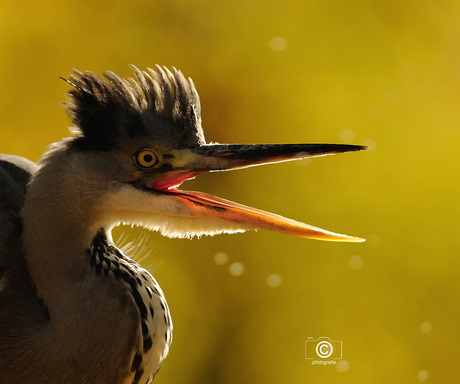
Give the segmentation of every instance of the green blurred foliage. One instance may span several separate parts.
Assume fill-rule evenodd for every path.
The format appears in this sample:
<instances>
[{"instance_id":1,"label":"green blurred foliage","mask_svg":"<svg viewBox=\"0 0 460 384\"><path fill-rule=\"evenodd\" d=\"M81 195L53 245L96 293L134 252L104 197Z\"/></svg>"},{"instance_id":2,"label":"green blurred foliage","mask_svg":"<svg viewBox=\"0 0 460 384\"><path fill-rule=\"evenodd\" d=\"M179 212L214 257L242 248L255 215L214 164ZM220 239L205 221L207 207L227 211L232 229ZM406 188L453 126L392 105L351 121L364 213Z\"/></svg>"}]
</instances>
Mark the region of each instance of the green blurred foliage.
<instances>
[{"instance_id":1,"label":"green blurred foliage","mask_svg":"<svg viewBox=\"0 0 460 384\"><path fill-rule=\"evenodd\" d=\"M458 380L459 299L458 180L460 124L460 3L455 1L364 0L336 1L275 0L193 1L103 1L0 0L0 152L19 154L37 160L48 144L67 135L68 119L61 105L69 86L59 79L75 68L100 72L109 69L123 76L131 76L129 63L143 68L157 64L175 66L193 78L201 96L204 127L209 141L232 142L343 142L372 145L370 151L206 176L185 185L336 231L368 238L365 244L341 244L311 241L261 231L196 240L172 240L139 229L119 228L114 233L121 243L132 241L143 244L133 253L156 276L168 298L175 326L174 345L154 383L368 383L453 382ZM335 366L313 366L305 357L305 339L324 336L343 341L343 361ZM245 269L239 277L230 274L233 263L242 263ZM215 254L224 252L229 258L222 266L215 263ZM267 277L273 274L276 287L267 284Z\"/></svg>"}]
</instances>

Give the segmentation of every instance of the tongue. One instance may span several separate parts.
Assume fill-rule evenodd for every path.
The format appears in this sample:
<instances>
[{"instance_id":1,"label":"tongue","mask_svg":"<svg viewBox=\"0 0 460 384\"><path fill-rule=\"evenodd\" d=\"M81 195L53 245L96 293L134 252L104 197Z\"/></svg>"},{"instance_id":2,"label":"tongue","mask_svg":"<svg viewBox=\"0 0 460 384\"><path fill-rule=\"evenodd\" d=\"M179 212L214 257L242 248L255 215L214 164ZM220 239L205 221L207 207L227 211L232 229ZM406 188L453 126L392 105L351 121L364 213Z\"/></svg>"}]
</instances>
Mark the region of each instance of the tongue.
<instances>
[{"instance_id":1,"label":"tongue","mask_svg":"<svg viewBox=\"0 0 460 384\"><path fill-rule=\"evenodd\" d=\"M174 189L180 185L187 180L193 179L197 176L203 172L195 172L187 171L189 172L177 171L172 171L174 172L169 172L167 177L163 177L150 183L149 186L151 188L160 191L166 191Z\"/></svg>"}]
</instances>

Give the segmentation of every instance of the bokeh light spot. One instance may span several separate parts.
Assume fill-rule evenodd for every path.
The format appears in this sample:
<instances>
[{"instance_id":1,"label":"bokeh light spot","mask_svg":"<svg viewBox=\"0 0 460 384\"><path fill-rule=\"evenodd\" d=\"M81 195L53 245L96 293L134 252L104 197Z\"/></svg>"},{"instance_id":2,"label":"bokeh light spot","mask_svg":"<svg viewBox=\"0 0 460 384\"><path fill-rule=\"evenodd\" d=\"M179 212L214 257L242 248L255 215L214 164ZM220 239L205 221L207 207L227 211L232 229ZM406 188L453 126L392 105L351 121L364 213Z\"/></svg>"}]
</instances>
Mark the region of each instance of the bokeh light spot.
<instances>
[{"instance_id":1,"label":"bokeh light spot","mask_svg":"<svg viewBox=\"0 0 460 384\"><path fill-rule=\"evenodd\" d=\"M365 138L359 143L361 144L368 147L367 152L371 152L375 151L376 147L376 141L370 138Z\"/></svg>"},{"instance_id":2,"label":"bokeh light spot","mask_svg":"<svg viewBox=\"0 0 460 384\"><path fill-rule=\"evenodd\" d=\"M349 370L350 366L350 364L348 360L341 360L337 363L336 368L336 370L341 373L346 372Z\"/></svg>"},{"instance_id":3,"label":"bokeh light spot","mask_svg":"<svg viewBox=\"0 0 460 384\"><path fill-rule=\"evenodd\" d=\"M356 270L362 268L363 264L363 260L361 256L356 255L352 255L354 256L351 256L348 262L350 268Z\"/></svg>"},{"instance_id":4,"label":"bokeh light spot","mask_svg":"<svg viewBox=\"0 0 460 384\"><path fill-rule=\"evenodd\" d=\"M417 379L420 381L426 381L428 379L429 375L427 371L426 370L422 370L417 373Z\"/></svg>"},{"instance_id":5,"label":"bokeh light spot","mask_svg":"<svg viewBox=\"0 0 460 384\"><path fill-rule=\"evenodd\" d=\"M244 273L245 269L245 267L242 263L238 262L234 262L236 263L232 263L229 267L229 271L230 275L235 276L235 277L240 276Z\"/></svg>"},{"instance_id":6,"label":"bokeh light spot","mask_svg":"<svg viewBox=\"0 0 460 384\"><path fill-rule=\"evenodd\" d=\"M420 332L425 333L425 334L430 332L432 329L432 325L429 321L425 321L420 324Z\"/></svg>"},{"instance_id":7,"label":"bokeh light spot","mask_svg":"<svg viewBox=\"0 0 460 384\"><path fill-rule=\"evenodd\" d=\"M219 252L214 255L214 263L218 265L223 265L227 263L229 259L229 257L227 253L223 252Z\"/></svg>"},{"instance_id":8,"label":"bokeh light spot","mask_svg":"<svg viewBox=\"0 0 460 384\"><path fill-rule=\"evenodd\" d=\"M366 238L366 243L369 247L374 248L379 246L381 241L380 240L380 236L374 233L367 235Z\"/></svg>"},{"instance_id":9,"label":"bokeh light spot","mask_svg":"<svg viewBox=\"0 0 460 384\"><path fill-rule=\"evenodd\" d=\"M287 47L287 40L282 37L274 37L269 40L268 44L271 50L278 52L284 51Z\"/></svg>"},{"instance_id":10,"label":"bokeh light spot","mask_svg":"<svg viewBox=\"0 0 460 384\"><path fill-rule=\"evenodd\" d=\"M282 279L280 275L275 273L268 275L266 281L268 286L275 288L281 285Z\"/></svg>"}]
</instances>

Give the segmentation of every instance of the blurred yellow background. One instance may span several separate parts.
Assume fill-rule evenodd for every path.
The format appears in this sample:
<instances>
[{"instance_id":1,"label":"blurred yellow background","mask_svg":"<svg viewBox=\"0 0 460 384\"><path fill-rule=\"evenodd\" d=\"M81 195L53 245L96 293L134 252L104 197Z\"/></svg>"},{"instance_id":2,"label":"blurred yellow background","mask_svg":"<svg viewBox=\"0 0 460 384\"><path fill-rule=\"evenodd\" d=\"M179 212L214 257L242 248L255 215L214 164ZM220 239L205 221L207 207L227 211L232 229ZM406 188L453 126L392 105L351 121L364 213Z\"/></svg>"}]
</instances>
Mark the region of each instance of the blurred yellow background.
<instances>
[{"instance_id":1,"label":"blurred yellow background","mask_svg":"<svg viewBox=\"0 0 460 384\"><path fill-rule=\"evenodd\" d=\"M173 346L154 383L270 384L341 383L452 383L459 380L460 264L458 178L460 131L460 2L419 0L331 1L280 0L186 1L102 1L0 0L0 152L20 154L36 161L49 143L68 135L69 121L61 105L69 86L57 76L67 77L72 68L100 73L109 69L122 76L131 76L130 63L143 69L158 64L177 67L193 79L201 96L204 128L208 141L239 143L282 143L323 142L364 144L373 147L368 151L204 176L182 187L204 191L335 231L368 238L365 244L344 244L313 241L261 231L196 240L171 240L140 229L118 228L114 236L123 244L133 241L143 244L133 254L153 273L166 293L175 326ZM322 336L343 342L343 359L331 366L314 366L305 357L305 340Z\"/></svg>"}]
</instances>

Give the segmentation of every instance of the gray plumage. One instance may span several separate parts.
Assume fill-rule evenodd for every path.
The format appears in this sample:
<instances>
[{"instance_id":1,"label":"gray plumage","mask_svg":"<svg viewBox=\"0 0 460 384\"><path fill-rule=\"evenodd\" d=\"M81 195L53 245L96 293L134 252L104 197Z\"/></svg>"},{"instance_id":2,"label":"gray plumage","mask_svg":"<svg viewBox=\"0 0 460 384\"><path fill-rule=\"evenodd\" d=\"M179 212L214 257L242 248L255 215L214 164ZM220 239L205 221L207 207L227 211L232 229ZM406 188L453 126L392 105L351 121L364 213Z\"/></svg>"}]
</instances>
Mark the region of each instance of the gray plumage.
<instances>
[{"instance_id":1,"label":"gray plumage","mask_svg":"<svg viewBox=\"0 0 460 384\"><path fill-rule=\"evenodd\" d=\"M165 68L145 72L133 67L137 80L125 80L108 71L104 79L92 73L75 71L68 81L74 88L69 93L67 108L72 121L74 136L53 144L37 164L16 156L0 154L0 384L147 384L151 382L168 352L172 337L172 322L162 290L150 273L116 248L111 239L111 228L123 222L141 225L171 237L188 237L259 228L305 237L337 241L363 241L358 238L334 233L202 193L178 190L180 184L204 172L237 169L254 165L364 149L360 146L320 144L276 145L240 145L206 144L201 124L199 97L192 82L175 69L171 72Z\"/></svg>"},{"instance_id":2,"label":"gray plumage","mask_svg":"<svg viewBox=\"0 0 460 384\"><path fill-rule=\"evenodd\" d=\"M177 142L192 146L203 140L199 117L199 100L193 85L177 71L173 74L160 69L150 75L135 69L141 85L122 79L108 72L106 82L94 74L77 72L70 79L77 88L70 92L73 101L66 105L75 125L76 136L53 145L37 165L21 157L4 155L0 159L0 223L2 230L0 236L0 383L56 384L87 383L146 383L152 379L167 352L172 336L172 326L163 293L151 275L116 249L99 220L106 214L96 207L115 184L138 178L142 173L114 161L114 153L121 155L130 145L121 149L123 142L150 139L149 146L159 136L170 146ZM145 313L140 313L139 305L145 306ZM109 220L108 229L116 223ZM31 183L26 191L26 185L31 177Z\"/></svg>"}]
</instances>

